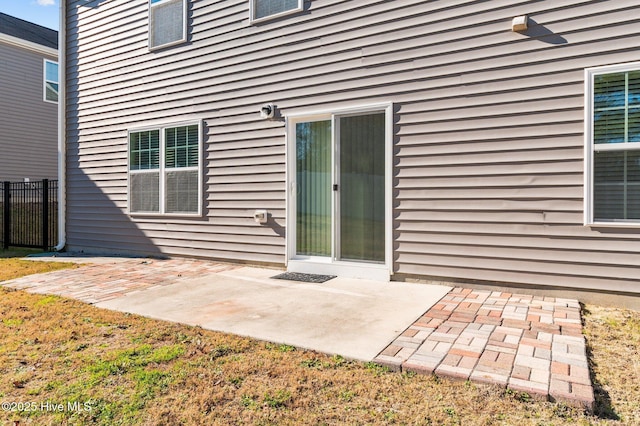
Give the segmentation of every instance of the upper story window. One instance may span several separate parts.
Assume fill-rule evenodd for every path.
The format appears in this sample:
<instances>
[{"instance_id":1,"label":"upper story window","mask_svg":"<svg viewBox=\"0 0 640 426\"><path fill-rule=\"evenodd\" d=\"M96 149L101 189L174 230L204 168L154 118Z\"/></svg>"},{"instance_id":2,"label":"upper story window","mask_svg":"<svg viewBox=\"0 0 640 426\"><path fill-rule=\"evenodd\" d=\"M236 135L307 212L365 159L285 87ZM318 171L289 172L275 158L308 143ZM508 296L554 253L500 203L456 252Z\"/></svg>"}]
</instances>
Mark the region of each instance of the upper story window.
<instances>
[{"instance_id":1,"label":"upper story window","mask_svg":"<svg viewBox=\"0 0 640 426\"><path fill-rule=\"evenodd\" d=\"M149 47L151 50L185 42L187 38L187 5L186 0L149 0Z\"/></svg>"},{"instance_id":2,"label":"upper story window","mask_svg":"<svg viewBox=\"0 0 640 426\"><path fill-rule=\"evenodd\" d=\"M154 214L197 215L201 214L202 191L201 146L202 146L201 127L199 123L189 123L181 125L170 126L129 132L129 210L131 214Z\"/></svg>"},{"instance_id":3,"label":"upper story window","mask_svg":"<svg viewBox=\"0 0 640 426\"><path fill-rule=\"evenodd\" d=\"M635 63L590 69L586 70L586 115L587 119L586 132L587 157L586 162L586 223L591 224L622 223L640 224L640 63Z\"/></svg>"},{"instance_id":4,"label":"upper story window","mask_svg":"<svg viewBox=\"0 0 640 426\"><path fill-rule=\"evenodd\" d=\"M303 0L250 0L251 18L251 22L258 22L260 21L278 17L283 15L296 12L303 9Z\"/></svg>"},{"instance_id":5,"label":"upper story window","mask_svg":"<svg viewBox=\"0 0 640 426\"><path fill-rule=\"evenodd\" d=\"M43 88L44 86L43 96L45 101L50 102L57 103L59 95L59 80L58 63L48 60L44 60L44 81Z\"/></svg>"}]
</instances>

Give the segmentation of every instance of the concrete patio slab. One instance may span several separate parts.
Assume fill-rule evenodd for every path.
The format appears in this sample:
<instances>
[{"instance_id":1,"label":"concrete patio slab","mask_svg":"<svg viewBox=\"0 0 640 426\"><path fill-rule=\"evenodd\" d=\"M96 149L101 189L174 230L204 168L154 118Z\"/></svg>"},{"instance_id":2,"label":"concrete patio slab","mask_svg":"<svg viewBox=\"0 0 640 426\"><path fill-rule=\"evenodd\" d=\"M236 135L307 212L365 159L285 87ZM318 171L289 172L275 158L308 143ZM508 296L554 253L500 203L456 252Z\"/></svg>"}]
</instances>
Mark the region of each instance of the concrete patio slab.
<instances>
[{"instance_id":1,"label":"concrete patio slab","mask_svg":"<svg viewBox=\"0 0 640 426\"><path fill-rule=\"evenodd\" d=\"M360 280L338 277L321 284L317 284L273 279L281 270L252 267L191 259L156 259L113 257L95 257L62 253L56 256L37 256L30 260L57 260L85 264L80 268L26 277L2 284L9 287L40 293L55 294L76 299L104 308L138 314L154 318L201 326L208 329L236 334L366 361L370 361L410 324L441 299L452 288L446 286Z\"/></svg>"},{"instance_id":2,"label":"concrete patio slab","mask_svg":"<svg viewBox=\"0 0 640 426\"><path fill-rule=\"evenodd\" d=\"M150 317L201 326L207 329L226 332L320 351L359 360L370 361L388 345L404 328L441 299L452 288L443 286L400 283L386 283L338 278L319 284L270 279L278 272L266 269L243 267L237 269L196 278L184 279L174 284L149 289L95 304L99 307L138 314Z\"/></svg>"}]
</instances>

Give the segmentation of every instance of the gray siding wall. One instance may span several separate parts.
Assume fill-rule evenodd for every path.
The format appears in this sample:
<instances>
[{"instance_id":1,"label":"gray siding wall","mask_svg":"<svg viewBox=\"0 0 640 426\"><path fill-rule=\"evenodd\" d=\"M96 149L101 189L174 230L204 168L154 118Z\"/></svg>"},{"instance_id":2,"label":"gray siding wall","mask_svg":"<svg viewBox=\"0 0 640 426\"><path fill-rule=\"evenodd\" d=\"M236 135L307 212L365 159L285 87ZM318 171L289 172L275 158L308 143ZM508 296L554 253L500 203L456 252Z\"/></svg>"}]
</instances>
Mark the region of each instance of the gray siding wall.
<instances>
[{"instance_id":1,"label":"gray siding wall","mask_svg":"<svg viewBox=\"0 0 640 426\"><path fill-rule=\"evenodd\" d=\"M162 253L281 264L285 262L285 122L261 120L257 111L262 103L274 102L285 115L389 101L395 103L394 176L394 270L397 275L587 288L639 293L640 227L623 229L583 227L584 68L640 60L640 28L636 22L640 9L636 0L587 1L569 0L527 1L350 1L324 0L306 1L305 12L254 26L249 25L249 0L211 0L189 1L189 43L152 53L147 50L147 0L111 0L103 2L68 1L68 241L70 248L89 251ZM133 218L127 215L127 129L202 118L205 125L205 215L199 219ZM526 35L510 32L511 18L526 13L537 23ZM268 208L273 216L267 227L255 224L251 215L257 208Z\"/></svg>"},{"instance_id":2,"label":"gray siding wall","mask_svg":"<svg viewBox=\"0 0 640 426\"><path fill-rule=\"evenodd\" d=\"M58 147L57 104L43 101L43 60L47 59L57 62L57 57L46 55L5 43L0 39L0 181L22 181L25 177L32 180L43 179L57 179L57 151Z\"/></svg>"}]
</instances>

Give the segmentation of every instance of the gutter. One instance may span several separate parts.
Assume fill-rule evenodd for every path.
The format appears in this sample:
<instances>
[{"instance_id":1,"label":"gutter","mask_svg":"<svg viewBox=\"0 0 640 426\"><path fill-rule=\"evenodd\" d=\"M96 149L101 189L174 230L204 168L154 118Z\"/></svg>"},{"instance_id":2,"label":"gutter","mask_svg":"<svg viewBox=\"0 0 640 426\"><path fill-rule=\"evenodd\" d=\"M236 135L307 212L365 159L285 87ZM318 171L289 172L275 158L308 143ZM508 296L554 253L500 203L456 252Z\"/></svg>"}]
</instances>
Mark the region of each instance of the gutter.
<instances>
[{"instance_id":1,"label":"gutter","mask_svg":"<svg viewBox=\"0 0 640 426\"><path fill-rule=\"evenodd\" d=\"M0 41L11 45L30 50L37 53L47 55L54 56L58 56L58 50L48 47L32 42L8 35L9 34L0 33Z\"/></svg>"},{"instance_id":2,"label":"gutter","mask_svg":"<svg viewBox=\"0 0 640 426\"><path fill-rule=\"evenodd\" d=\"M59 81L58 112L58 238L59 244L53 249L57 252L62 251L66 245L66 119L65 121L66 111L66 0L60 0L59 15L58 47Z\"/></svg>"}]
</instances>

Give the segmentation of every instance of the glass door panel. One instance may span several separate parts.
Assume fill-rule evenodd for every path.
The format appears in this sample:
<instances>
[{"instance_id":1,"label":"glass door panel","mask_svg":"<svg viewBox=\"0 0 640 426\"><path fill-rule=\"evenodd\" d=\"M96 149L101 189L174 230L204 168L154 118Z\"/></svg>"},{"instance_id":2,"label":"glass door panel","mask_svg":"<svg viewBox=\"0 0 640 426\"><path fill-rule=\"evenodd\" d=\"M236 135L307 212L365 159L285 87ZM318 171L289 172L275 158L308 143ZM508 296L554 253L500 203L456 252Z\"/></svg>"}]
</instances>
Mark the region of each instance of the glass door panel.
<instances>
[{"instance_id":1,"label":"glass door panel","mask_svg":"<svg viewBox=\"0 0 640 426\"><path fill-rule=\"evenodd\" d=\"M332 132L330 119L325 121L305 122L296 124L296 254L308 256L331 256L332 174Z\"/></svg>"},{"instance_id":2,"label":"glass door panel","mask_svg":"<svg viewBox=\"0 0 640 426\"><path fill-rule=\"evenodd\" d=\"M338 225L339 247L339 259L346 260L385 262L385 113L373 113L366 115L338 117L339 137L338 141L339 163L339 221Z\"/></svg>"}]
</instances>

